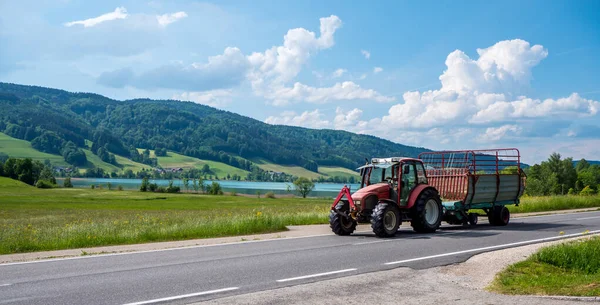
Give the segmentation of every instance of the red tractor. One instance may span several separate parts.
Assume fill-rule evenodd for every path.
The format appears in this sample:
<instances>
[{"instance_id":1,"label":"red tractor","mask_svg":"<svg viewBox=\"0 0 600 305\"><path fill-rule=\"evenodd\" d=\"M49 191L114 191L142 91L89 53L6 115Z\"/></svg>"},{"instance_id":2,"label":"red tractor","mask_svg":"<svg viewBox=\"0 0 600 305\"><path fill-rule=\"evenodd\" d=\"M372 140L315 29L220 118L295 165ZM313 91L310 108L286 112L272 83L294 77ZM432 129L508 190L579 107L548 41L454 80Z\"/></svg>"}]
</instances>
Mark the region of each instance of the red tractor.
<instances>
[{"instance_id":1,"label":"red tractor","mask_svg":"<svg viewBox=\"0 0 600 305\"><path fill-rule=\"evenodd\" d=\"M478 213L469 213L469 209L479 209L487 213L491 225L507 225L511 216L505 205L517 204L524 190L525 178L520 166L520 153L515 149L484 150L429 152L421 154L418 159L397 157L387 158L373 158L372 162L360 167L361 179L359 190L352 194L346 185L342 189L332 205L330 213L330 227L336 235L348 235L354 232L358 223L371 223L372 230L378 237L387 237L394 236L402 222L410 221L414 231L424 233L433 233L440 227L442 220L452 224L467 224L476 225Z\"/></svg>"}]
</instances>

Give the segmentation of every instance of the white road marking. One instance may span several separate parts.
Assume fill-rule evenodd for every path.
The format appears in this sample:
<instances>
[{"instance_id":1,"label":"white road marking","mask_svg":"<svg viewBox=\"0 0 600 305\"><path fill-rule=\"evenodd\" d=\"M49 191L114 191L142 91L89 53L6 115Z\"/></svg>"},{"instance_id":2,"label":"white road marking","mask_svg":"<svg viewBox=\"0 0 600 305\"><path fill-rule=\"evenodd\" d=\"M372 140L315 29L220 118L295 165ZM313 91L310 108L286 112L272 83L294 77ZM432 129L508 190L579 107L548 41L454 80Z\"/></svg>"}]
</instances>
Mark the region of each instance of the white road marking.
<instances>
[{"instance_id":1,"label":"white road marking","mask_svg":"<svg viewBox=\"0 0 600 305\"><path fill-rule=\"evenodd\" d=\"M344 273L358 270L355 268L351 268L353 269L347 269L335 271L328 272L316 274L309 275L291 278L277 280L277 282L286 282L291 281L304 279L318 277L335 274Z\"/></svg>"},{"instance_id":2,"label":"white road marking","mask_svg":"<svg viewBox=\"0 0 600 305\"><path fill-rule=\"evenodd\" d=\"M587 217L575 219L578 220L584 220L593 219L600 218L600 216L597 216L593 217Z\"/></svg>"},{"instance_id":3,"label":"white road marking","mask_svg":"<svg viewBox=\"0 0 600 305\"><path fill-rule=\"evenodd\" d=\"M579 236L596 234L600 234L600 230L596 230L585 233L577 233L559 236L538 239L505 244L486 247L466 250L460 251L429 256L421 257L398 261L392 262L384 263L384 265L390 265L407 263L411 262L443 257L451 256L468 253L482 251L490 250L507 247L512 247L531 243L535 243L544 242L562 239Z\"/></svg>"},{"instance_id":4,"label":"white road marking","mask_svg":"<svg viewBox=\"0 0 600 305\"><path fill-rule=\"evenodd\" d=\"M215 290L201 292L189 294L170 297L139 302L124 304L127 305L140 305L156 303L160 302L171 301L186 298L206 295L219 293L224 292L231 291L239 289L239 287L229 287L231 288L226 288Z\"/></svg>"},{"instance_id":5,"label":"white road marking","mask_svg":"<svg viewBox=\"0 0 600 305\"><path fill-rule=\"evenodd\" d=\"M12 285L13 284L8 283L6 284L0 284L0 287L4 287Z\"/></svg>"}]
</instances>

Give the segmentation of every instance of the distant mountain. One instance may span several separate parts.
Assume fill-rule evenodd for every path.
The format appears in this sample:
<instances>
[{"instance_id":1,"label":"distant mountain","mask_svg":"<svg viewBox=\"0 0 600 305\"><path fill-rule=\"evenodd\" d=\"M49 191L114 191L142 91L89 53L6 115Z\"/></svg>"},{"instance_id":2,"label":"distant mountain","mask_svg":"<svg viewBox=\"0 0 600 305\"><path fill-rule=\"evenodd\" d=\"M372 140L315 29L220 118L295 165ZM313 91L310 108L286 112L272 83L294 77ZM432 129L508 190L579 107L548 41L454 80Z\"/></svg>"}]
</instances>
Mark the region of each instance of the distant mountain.
<instances>
[{"instance_id":1,"label":"distant mountain","mask_svg":"<svg viewBox=\"0 0 600 305\"><path fill-rule=\"evenodd\" d=\"M55 89L6 83L0 83L0 131L12 137L29 141L35 149L52 154L63 155L66 161L72 164L85 163L85 154L83 150L88 148L105 162L112 163L118 162L114 155L128 158L137 162L152 165L150 158L138 152L137 148L155 150L157 155L165 155L167 150L191 157L222 162L244 170L251 170L254 160L265 160L276 164L300 166L316 173L319 166L334 166L354 169L364 163L365 158L377 156L405 156L414 157L428 149L400 144L369 135L361 135L339 130L319 130L269 124L237 114L190 102L142 99L118 101L94 93L76 93Z\"/></svg>"}]
</instances>

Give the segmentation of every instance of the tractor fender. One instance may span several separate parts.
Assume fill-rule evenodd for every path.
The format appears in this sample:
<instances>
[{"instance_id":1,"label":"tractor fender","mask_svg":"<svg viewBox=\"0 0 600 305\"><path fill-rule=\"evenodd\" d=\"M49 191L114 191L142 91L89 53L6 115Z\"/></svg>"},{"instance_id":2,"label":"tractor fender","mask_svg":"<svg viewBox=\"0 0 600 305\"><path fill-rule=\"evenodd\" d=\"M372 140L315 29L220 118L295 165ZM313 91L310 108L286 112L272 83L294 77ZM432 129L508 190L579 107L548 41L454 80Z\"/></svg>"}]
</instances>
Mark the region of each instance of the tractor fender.
<instances>
[{"instance_id":1,"label":"tractor fender","mask_svg":"<svg viewBox=\"0 0 600 305\"><path fill-rule=\"evenodd\" d=\"M433 186L425 184L420 184L415 187L410 194L407 204L406 208L409 209L413 207L420 194L427 189L431 189L438 193L438 191Z\"/></svg>"}]
</instances>

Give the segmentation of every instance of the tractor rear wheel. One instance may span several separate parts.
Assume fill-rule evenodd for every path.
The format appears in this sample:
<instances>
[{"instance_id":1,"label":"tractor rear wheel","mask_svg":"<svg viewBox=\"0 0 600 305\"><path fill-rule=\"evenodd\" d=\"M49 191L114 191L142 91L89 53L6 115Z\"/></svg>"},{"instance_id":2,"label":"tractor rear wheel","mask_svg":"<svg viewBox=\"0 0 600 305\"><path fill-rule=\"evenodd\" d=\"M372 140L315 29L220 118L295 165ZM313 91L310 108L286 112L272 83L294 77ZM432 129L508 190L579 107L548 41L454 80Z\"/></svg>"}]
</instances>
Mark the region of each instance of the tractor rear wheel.
<instances>
[{"instance_id":1,"label":"tractor rear wheel","mask_svg":"<svg viewBox=\"0 0 600 305\"><path fill-rule=\"evenodd\" d=\"M488 212L488 218L490 225L495 226L505 226L509 223L510 219L510 213L507 207L505 206L494 206L493 209Z\"/></svg>"},{"instance_id":2,"label":"tractor rear wheel","mask_svg":"<svg viewBox=\"0 0 600 305\"><path fill-rule=\"evenodd\" d=\"M422 233L433 233L440 227L442 218L442 207L441 200L438 193L433 189L425 189L419 196L415 204L411 210L411 215L412 219L411 224L415 232Z\"/></svg>"},{"instance_id":3,"label":"tractor rear wheel","mask_svg":"<svg viewBox=\"0 0 600 305\"><path fill-rule=\"evenodd\" d=\"M330 219L329 217L330 226L333 232L338 235L349 235L355 231L357 224L355 220L350 217L346 217L340 214L333 210L331 210L330 213ZM348 202L341 201L336 205L335 210L346 214L349 210L349 206Z\"/></svg>"},{"instance_id":4,"label":"tractor rear wheel","mask_svg":"<svg viewBox=\"0 0 600 305\"><path fill-rule=\"evenodd\" d=\"M399 209L395 204L387 203L379 203L375 208L372 213L371 222L371 226L374 233L379 237L390 237L394 236L397 232L401 222L401 217Z\"/></svg>"}]
</instances>

